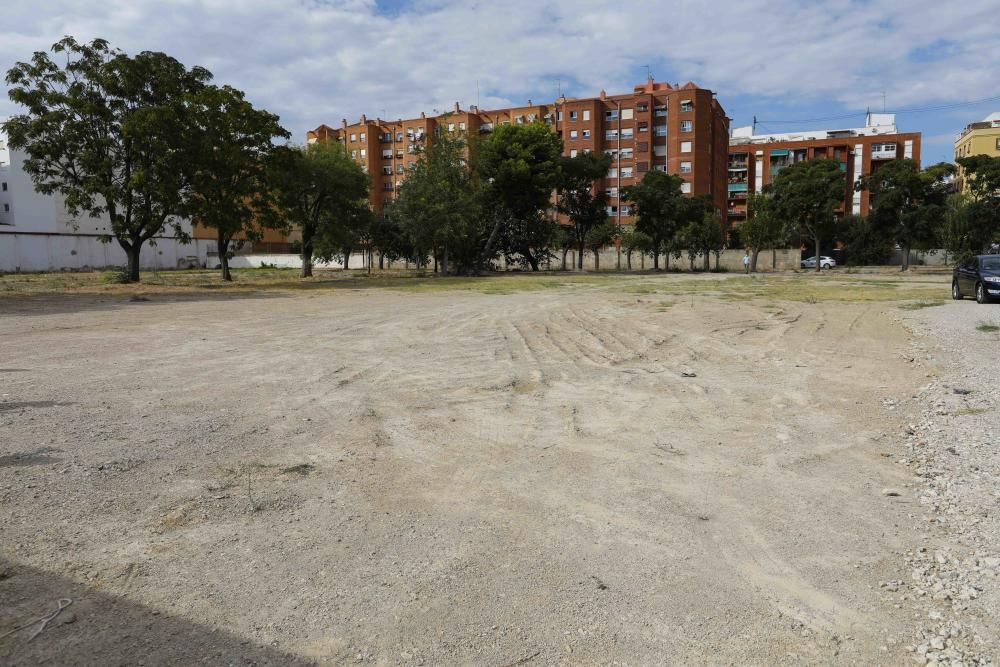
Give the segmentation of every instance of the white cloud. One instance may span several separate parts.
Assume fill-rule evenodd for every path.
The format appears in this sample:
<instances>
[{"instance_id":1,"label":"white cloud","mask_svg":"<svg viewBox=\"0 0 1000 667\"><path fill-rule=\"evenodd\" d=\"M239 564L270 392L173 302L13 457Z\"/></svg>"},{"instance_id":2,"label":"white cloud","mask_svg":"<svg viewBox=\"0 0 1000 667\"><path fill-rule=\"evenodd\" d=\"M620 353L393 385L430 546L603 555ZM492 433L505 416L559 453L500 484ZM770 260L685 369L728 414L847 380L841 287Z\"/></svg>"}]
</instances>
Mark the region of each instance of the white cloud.
<instances>
[{"instance_id":1,"label":"white cloud","mask_svg":"<svg viewBox=\"0 0 1000 667\"><path fill-rule=\"evenodd\" d=\"M569 94L593 94L601 88L621 92L642 81L647 63L659 78L675 82L693 81L717 91L724 107L728 96L740 95L806 102L829 100L855 108L879 104L884 90L892 107L986 97L1000 88L1000 69L988 65L1000 60L1000 43L995 34L995 0L942 4L934 0L911 0L903 6L895 0L802 2L798 0L726 2L622 0L508 0L490 3L473 0L422 0L388 15L379 14L374 0L243 0L114 0L97 3L91 0L7 1L0 26L0 67L6 67L70 33L82 40L101 36L129 52L145 49L166 51L189 65L200 64L212 70L218 80L244 89L255 103L278 113L299 140L306 129L361 114L403 116L475 102L477 79L483 107L555 98L558 78ZM3 99L0 116L14 109Z\"/></svg>"}]
</instances>

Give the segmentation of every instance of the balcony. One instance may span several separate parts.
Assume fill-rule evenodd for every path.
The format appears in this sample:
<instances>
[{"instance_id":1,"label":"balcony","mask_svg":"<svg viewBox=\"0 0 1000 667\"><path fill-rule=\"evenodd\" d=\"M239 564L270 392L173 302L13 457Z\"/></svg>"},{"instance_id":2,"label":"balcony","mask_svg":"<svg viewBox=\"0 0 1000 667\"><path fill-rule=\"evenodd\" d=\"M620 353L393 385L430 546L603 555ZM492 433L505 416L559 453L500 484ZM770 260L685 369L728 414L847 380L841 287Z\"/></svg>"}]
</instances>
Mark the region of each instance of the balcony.
<instances>
[{"instance_id":1,"label":"balcony","mask_svg":"<svg viewBox=\"0 0 1000 667\"><path fill-rule=\"evenodd\" d=\"M728 208L728 215L732 217L746 217L747 212L745 208Z\"/></svg>"},{"instance_id":2,"label":"balcony","mask_svg":"<svg viewBox=\"0 0 1000 667\"><path fill-rule=\"evenodd\" d=\"M897 148L895 144L889 144L887 145L872 145L872 149L871 156L872 160L895 160L897 157Z\"/></svg>"},{"instance_id":3,"label":"balcony","mask_svg":"<svg viewBox=\"0 0 1000 667\"><path fill-rule=\"evenodd\" d=\"M727 190L728 189L729 196L733 197L735 193L741 193L745 196L748 190L748 182L732 182L728 184Z\"/></svg>"},{"instance_id":4,"label":"balcony","mask_svg":"<svg viewBox=\"0 0 1000 667\"><path fill-rule=\"evenodd\" d=\"M748 168L748 161L730 161L728 164L728 171L746 171Z\"/></svg>"}]
</instances>

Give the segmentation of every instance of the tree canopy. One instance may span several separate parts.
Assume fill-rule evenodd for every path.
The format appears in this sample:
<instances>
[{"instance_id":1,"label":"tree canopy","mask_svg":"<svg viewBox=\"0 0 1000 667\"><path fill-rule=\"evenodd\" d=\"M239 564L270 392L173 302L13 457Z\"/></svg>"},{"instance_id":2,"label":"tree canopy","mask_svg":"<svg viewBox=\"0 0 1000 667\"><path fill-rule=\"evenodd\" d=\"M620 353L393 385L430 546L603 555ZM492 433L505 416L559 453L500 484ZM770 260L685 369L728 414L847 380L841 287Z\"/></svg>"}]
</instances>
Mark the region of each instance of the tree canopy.
<instances>
[{"instance_id":1,"label":"tree canopy","mask_svg":"<svg viewBox=\"0 0 1000 667\"><path fill-rule=\"evenodd\" d=\"M659 269L659 254L668 251L668 245L677 234L682 224L681 208L684 197L681 190L683 179L679 176L659 171L649 171L637 185L626 188L620 194L622 199L633 204L636 215L635 230L645 235L649 240L650 251L654 260L654 269Z\"/></svg>"},{"instance_id":2,"label":"tree canopy","mask_svg":"<svg viewBox=\"0 0 1000 667\"><path fill-rule=\"evenodd\" d=\"M562 157L557 185L557 210L568 218L569 222L567 231L577 251L577 268L582 270L584 250L587 244L588 233L593 229L605 223L607 219L607 194L603 191L595 191L595 181L606 176L612 161L610 156L586 152L573 157Z\"/></svg>"},{"instance_id":3,"label":"tree canopy","mask_svg":"<svg viewBox=\"0 0 1000 667\"><path fill-rule=\"evenodd\" d=\"M212 75L202 67L189 68L163 53L145 51L130 57L100 38L84 45L67 36L51 47L59 62L44 52L36 52L29 62L18 62L6 73L10 99L27 110L3 123L10 146L28 154L23 166L39 192L62 195L71 215L108 216L113 236L127 254L129 279L138 282L141 247L172 225L178 238L187 238L180 224L191 194L190 185L185 181L190 108L187 101L204 89Z\"/></svg>"},{"instance_id":4,"label":"tree canopy","mask_svg":"<svg viewBox=\"0 0 1000 667\"><path fill-rule=\"evenodd\" d=\"M814 242L815 254L817 258L821 255L821 242L831 237L834 231L835 211L844 201L846 193L846 180L838 161L827 159L816 159L798 162L782 169L770 184L775 205L786 220L790 228L801 237L810 239ZM820 271L820 262L816 261L816 271Z\"/></svg>"}]
</instances>

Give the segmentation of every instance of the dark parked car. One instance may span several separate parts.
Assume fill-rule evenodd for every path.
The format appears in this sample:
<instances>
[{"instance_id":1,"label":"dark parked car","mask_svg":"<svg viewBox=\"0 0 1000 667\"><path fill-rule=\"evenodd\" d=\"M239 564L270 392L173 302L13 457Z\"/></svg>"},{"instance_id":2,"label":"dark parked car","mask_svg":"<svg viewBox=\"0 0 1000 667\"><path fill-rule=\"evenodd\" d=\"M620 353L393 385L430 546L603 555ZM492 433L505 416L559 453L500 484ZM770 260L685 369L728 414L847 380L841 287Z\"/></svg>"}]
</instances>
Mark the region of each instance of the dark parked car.
<instances>
[{"instance_id":1,"label":"dark parked car","mask_svg":"<svg viewBox=\"0 0 1000 667\"><path fill-rule=\"evenodd\" d=\"M977 302L981 304L988 303L994 299L1000 299L1000 254L974 256L959 265L953 270L952 298L957 300L974 294Z\"/></svg>"}]
</instances>

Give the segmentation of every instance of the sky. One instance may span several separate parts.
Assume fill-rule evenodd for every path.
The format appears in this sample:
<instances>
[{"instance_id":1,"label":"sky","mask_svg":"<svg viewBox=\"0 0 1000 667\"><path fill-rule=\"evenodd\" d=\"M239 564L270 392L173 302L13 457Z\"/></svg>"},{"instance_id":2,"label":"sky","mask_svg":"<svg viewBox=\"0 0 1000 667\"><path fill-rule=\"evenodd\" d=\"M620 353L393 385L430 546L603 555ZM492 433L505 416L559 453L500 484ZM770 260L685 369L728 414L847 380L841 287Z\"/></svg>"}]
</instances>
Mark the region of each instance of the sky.
<instances>
[{"instance_id":1,"label":"sky","mask_svg":"<svg viewBox=\"0 0 1000 667\"><path fill-rule=\"evenodd\" d=\"M560 90L570 97L625 92L645 81L648 70L658 82L694 83L714 91L736 128L758 119L758 131L776 132L861 126L866 109L896 111L939 107L994 97L988 102L897 115L899 130L923 132L923 164L952 159L954 137L964 126L1000 109L1000 13L995 0L943 3L938 0L503 0L5 0L0 17L0 67L4 71L68 34L84 42L100 36L126 52L164 51L189 66L207 66L218 83L240 87L254 104L277 114L299 143L308 129L361 116L399 118L479 103L482 109L554 100ZM18 112L5 95L0 96L0 117Z\"/></svg>"}]
</instances>

